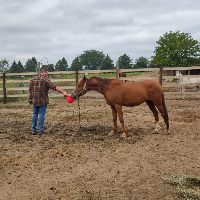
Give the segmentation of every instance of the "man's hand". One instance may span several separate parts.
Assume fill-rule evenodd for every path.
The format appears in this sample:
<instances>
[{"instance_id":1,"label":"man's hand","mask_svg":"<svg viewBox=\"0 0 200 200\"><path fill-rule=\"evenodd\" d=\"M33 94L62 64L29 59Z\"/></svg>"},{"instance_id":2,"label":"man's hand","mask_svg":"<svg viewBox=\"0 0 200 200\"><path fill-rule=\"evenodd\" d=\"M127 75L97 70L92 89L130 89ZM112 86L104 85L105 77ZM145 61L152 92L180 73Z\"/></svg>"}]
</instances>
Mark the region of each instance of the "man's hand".
<instances>
[{"instance_id":1,"label":"man's hand","mask_svg":"<svg viewBox=\"0 0 200 200\"><path fill-rule=\"evenodd\" d=\"M66 92L61 89L57 86L56 87L56 91L57 91L63 94L64 97L68 96Z\"/></svg>"},{"instance_id":2,"label":"man's hand","mask_svg":"<svg viewBox=\"0 0 200 200\"><path fill-rule=\"evenodd\" d=\"M68 96L66 92L64 91L63 90L63 94L65 98Z\"/></svg>"}]
</instances>

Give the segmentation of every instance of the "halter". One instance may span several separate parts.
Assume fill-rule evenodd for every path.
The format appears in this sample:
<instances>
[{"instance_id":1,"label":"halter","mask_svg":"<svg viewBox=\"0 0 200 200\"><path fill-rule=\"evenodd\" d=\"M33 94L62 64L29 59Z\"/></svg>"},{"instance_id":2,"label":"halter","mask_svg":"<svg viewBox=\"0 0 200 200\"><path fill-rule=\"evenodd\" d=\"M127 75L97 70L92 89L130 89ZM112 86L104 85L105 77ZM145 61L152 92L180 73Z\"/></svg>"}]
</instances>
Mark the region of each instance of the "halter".
<instances>
[{"instance_id":1,"label":"halter","mask_svg":"<svg viewBox=\"0 0 200 200\"><path fill-rule=\"evenodd\" d=\"M79 97L80 93L82 97L84 91L86 90L87 80L86 81L81 91L77 94L76 95L73 89L73 94L78 97L76 98L79 99Z\"/></svg>"}]
</instances>

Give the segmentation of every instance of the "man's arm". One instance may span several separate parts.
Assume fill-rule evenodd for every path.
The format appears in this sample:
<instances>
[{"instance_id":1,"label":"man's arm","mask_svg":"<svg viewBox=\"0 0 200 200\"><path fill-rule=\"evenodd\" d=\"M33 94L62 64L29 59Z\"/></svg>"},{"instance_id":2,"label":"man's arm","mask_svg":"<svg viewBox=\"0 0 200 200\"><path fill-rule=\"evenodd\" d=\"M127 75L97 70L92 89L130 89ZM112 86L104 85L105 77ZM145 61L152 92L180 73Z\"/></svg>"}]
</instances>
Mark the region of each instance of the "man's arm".
<instances>
[{"instance_id":1,"label":"man's arm","mask_svg":"<svg viewBox=\"0 0 200 200\"><path fill-rule=\"evenodd\" d=\"M54 84L48 79L47 79L46 83L48 87L61 93L66 97L67 97L67 93Z\"/></svg>"},{"instance_id":2,"label":"man's arm","mask_svg":"<svg viewBox=\"0 0 200 200\"><path fill-rule=\"evenodd\" d=\"M56 91L57 91L61 93L65 96L67 96L67 93L61 89L57 86L56 87Z\"/></svg>"}]
</instances>

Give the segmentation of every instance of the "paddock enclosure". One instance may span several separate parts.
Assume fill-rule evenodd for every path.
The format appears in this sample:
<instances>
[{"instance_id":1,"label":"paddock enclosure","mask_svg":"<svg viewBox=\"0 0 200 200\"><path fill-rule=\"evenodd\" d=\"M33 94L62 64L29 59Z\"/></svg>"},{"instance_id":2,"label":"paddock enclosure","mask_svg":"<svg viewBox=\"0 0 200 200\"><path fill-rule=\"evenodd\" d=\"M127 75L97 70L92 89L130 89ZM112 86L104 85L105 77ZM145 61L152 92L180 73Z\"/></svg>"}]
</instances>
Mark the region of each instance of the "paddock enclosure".
<instances>
[{"instance_id":1,"label":"paddock enclosure","mask_svg":"<svg viewBox=\"0 0 200 200\"><path fill-rule=\"evenodd\" d=\"M170 135L166 132L165 128L158 134L152 134L155 127L153 115L145 103L136 107L123 107L124 118L128 133L127 138L121 138L122 129L118 120L118 133L110 138L108 134L112 128L112 113L103 96L96 92L90 91L78 101L76 100L72 103L68 103L67 100L50 91L51 96L57 96L51 99L47 109L45 124L46 136L31 135L32 106L26 101L22 101L0 105L0 200L15 200L19 199L44 200L132 200L153 200L157 199L164 200L174 199L183 200L178 195L175 187L164 182L165 178L173 174L181 174L195 176L200 176L200 158L199 154L200 138L200 99L197 99L195 93L188 94L184 100L179 98L179 92L176 86L168 87L164 86L177 84L176 82L164 82L163 86L165 93L165 101L169 115ZM156 76L159 82L158 72L153 72L138 76L137 79L152 79ZM79 123L79 105L80 107L80 128ZM164 123L161 119L161 126L164 127ZM72 89L65 90L70 93ZM125 79L131 79L128 75Z\"/></svg>"},{"instance_id":2,"label":"paddock enclosure","mask_svg":"<svg viewBox=\"0 0 200 200\"><path fill-rule=\"evenodd\" d=\"M166 104L168 109L171 135L167 135L165 129L158 134L152 134L154 128L154 119L151 112L145 104L132 108L126 107L123 108L125 120L128 132L128 137L123 139L119 137L122 131L118 121L118 133L112 137L107 136L112 127L112 116L110 108L106 103L102 96L96 96L92 93L88 93L91 95L80 99L80 116L81 128L79 127L78 110L78 102L75 100L71 105L64 99L51 99L47 109L45 124L46 135L39 136L30 135L31 129L32 106L25 102L20 102L5 104L0 104L0 127L0 199L4 200L27 199L32 199L36 200L41 199L49 200L60 199L64 200L113 199L119 200L126 199L152 200L159 199L182 199L177 196L175 187L164 183L163 179L173 174L200 175L200 158L199 154L200 138L200 123L199 108L200 100L193 98L183 100L179 100L179 96L166 95ZM163 120L160 125L164 125Z\"/></svg>"}]
</instances>

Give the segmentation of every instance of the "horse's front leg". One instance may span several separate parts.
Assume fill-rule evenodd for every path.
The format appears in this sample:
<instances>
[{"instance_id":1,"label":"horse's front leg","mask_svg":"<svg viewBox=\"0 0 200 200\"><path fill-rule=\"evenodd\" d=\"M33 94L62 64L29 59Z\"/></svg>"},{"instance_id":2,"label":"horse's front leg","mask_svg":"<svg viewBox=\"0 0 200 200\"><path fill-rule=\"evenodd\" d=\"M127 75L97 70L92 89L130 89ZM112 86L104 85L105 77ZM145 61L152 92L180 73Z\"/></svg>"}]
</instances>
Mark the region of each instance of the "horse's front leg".
<instances>
[{"instance_id":1,"label":"horse's front leg","mask_svg":"<svg viewBox=\"0 0 200 200\"><path fill-rule=\"evenodd\" d=\"M121 105L116 105L115 107L117 111L119 118L119 120L121 124L123 131L123 132L121 136L122 137L126 137L127 135L127 131L124 124L123 114L122 107Z\"/></svg>"},{"instance_id":2,"label":"horse's front leg","mask_svg":"<svg viewBox=\"0 0 200 200\"><path fill-rule=\"evenodd\" d=\"M112 111L113 119L114 126L112 131L107 135L111 136L115 134L116 132L117 134L117 111L115 107L113 106L111 106Z\"/></svg>"}]
</instances>

